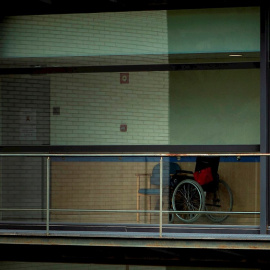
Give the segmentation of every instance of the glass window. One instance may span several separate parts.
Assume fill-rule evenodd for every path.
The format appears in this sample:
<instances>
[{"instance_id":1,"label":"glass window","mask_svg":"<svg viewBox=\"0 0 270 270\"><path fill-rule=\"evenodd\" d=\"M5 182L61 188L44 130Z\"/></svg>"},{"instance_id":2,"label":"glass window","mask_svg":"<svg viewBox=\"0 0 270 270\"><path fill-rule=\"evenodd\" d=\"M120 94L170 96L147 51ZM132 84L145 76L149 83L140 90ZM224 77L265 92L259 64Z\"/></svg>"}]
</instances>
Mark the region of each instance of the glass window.
<instances>
[{"instance_id":1,"label":"glass window","mask_svg":"<svg viewBox=\"0 0 270 270\"><path fill-rule=\"evenodd\" d=\"M196 145L259 144L259 109L259 69L249 63L259 62L259 9L255 7L244 8L206 9L159 11L147 11L81 14L10 16L1 21L2 32L0 65L6 74L0 78L1 89L2 131L2 145L165 145Z\"/></svg>"},{"instance_id":2,"label":"glass window","mask_svg":"<svg viewBox=\"0 0 270 270\"><path fill-rule=\"evenodd\" d=\"M2 72L0 79L1 114L0 121L1 127L0 138L2 146L121 146L148 145L165 146L222 146L260 145L260 70L258 65L260 56L260 16L258 7L238 8L143 11L81 14L10 16L1 21L2 39L0 49L0 65ZM159 182L150 183L159 158L132 157L96 157L74 157L52 158L50 171L51 175L51 219L57 222L128 223L157 224L159 220L160 197L148 198L148 191L159 195ZM259 225L260 159L255 157L220 156L218 171L221 180L220 189L227 194L228 202L225 209L232 213L223 218L219 213L199 215L180 211L195 211L195 208L178 208L178 180L171 186L171 171L165 178L162 200L163 224L186 224ZM2 207L15 209L20 205L24 210L2 212L2 218L13 221L21 218L42 220L44 216L47 190L45 184L45 161L41 158L33 161L28 157L2 157L1 187L3 196ZM174 157L165 161L190 172L191 176L184 175L182 180L192 180L191 184L199 193L199 211L220 210L221 206L217 204L217 192L194 184L193 173L196 169L196 157ZM14 197L11 204L10 197L13 193ZM35 215L30 211L34 206ZM23 211L30 212L24 216ZM29 185L36 190L28 189Z\"/></svg>"}]
</instances>

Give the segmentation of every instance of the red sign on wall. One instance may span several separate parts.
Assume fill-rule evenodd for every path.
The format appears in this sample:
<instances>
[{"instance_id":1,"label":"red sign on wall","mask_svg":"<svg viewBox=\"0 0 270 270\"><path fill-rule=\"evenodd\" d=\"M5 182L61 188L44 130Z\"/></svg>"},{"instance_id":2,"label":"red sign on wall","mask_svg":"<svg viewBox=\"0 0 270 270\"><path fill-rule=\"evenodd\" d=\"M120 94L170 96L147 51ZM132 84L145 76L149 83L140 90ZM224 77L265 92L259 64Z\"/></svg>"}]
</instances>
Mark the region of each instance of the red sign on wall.
<instances>
[{"instance_id":1,"label":"red sign on wall","mask_svg":"<svg viewBox=\"0 0 270 270\"><path fill-rule=\"evenodd\" d=\"M129 82L129 73L120 73L120 83L123 84L128 84Z\"/></svg>"},{"instance_id":2,"label":"red sign on wall","mask_svg":"<svg viewBox=\"0 0 270 270\"><path fill-rule=\"evenodd\" d=\"M123 132L127 132L127 124L121 124L120 127L120 131Z\"/></svg>"}]
</instances>

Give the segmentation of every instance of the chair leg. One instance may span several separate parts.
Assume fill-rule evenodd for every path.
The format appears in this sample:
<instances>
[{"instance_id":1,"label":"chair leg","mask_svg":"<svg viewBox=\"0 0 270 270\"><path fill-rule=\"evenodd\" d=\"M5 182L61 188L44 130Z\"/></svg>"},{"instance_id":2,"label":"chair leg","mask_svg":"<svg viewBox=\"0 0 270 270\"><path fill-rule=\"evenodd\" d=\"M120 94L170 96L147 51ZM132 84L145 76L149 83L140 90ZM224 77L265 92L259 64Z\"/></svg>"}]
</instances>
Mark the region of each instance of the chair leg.
<instances>
[{"instance_id":1,"label":"chair leg","mask_svg":"<svg viewBox=\"0 0 270 270\"><path fill-rule=\"evenodd\" d=\"M137 211L141 210L140 209L140 197L137 193ZM141 222L140 221L140 214L141 213L137 212L137 223Z\"/></svg>"},{"instance_id":2,"label":"chair leg","mask_svg":"<svg viewBox=\"0 0 270 270\"><path fill-rule=\"evenodd\" d=\"M151 212L151 196L147 196L149 197L149 201L148 208ZM151 213L148 213L148 223L151 224Z\"/></svg>"}]
</instances>

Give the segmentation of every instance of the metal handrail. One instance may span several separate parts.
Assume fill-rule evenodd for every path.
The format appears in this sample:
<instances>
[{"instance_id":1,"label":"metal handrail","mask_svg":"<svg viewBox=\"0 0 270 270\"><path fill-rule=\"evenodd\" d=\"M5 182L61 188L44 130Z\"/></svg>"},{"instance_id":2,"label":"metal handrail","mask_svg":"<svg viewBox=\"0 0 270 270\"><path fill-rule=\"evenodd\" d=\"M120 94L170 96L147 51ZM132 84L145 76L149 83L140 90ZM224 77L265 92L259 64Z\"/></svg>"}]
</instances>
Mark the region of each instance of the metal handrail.
<instances>
[{"instance_id":1,"label":"metal handrail","mask_svg":"<svg viewBox=\"0 0 270 270\"><path fill-rule=\"evenodd\" d=\"M50 208L50 212L76 212L101 213L156 213L156 214L160 213L160 210L138 210L106 209L58 209ZM190 213L199 214L230 214L241 215L254 214L258 215L261 213L258 211L207 211L203 210L199 211L187 211L167 210L162 210L162 213L175 213L186 214ZM47 211L47 209L45 208L38 209L18 208L0 208L0 212L3 211Z\"/></svg>"},{"instance_id":2,"label":"metal handrail","mask_svg":"<svg viewBox=\"0 0 270 270\"><path fill-rule=\"evenodd\" d=\"M159 234L162 238L162 230L163 226L162 222L163 214L166 213L176 213L174 214L182 213L186 214L190 213L197 214L219 214L246 215L250 214L255 215L260 215L260 211L237 211L233 212L227 211L182 211L164 210L162 209L163 199L162 200L163 194L163 157L186 157L209 156L218 156L229 157L236 156L234 157L257 156L270 156L270 153L261 153L255 152L257 153L179 153L175 154L167 153L149 153L145 154L137 153L120 153L116 154L108 153L99 154L81 153L72 154L64 153L0 153L0 157L47 157L47 179L46 183L47 189L47 198L46 209L24 209L0 208L0 212L3 211L46 211L46 232L48 237L50 234L50 212L89 212L87 213L95 212L118 213L155 213L159 214ZM160 210L140 210L102 209L54 209L50 208L50 158L53 157L135 157L160 157Z\"/></svg>"},{"instance_id":3,"label":"metal handrail","mask_svg":"<svg viewBox=\"0 0 270 270\"><path fill-rule=\"evenodd\" d=\"M26 157L132 157L136 156L147 157L187 157L208 156L219 156L226 157L226 156L230 157L235 156L235 157L248 156L270 156L270 153L261 153L255 152L253 153L174 153L149 153L145 154L137 153L129 153L131 154L123 153L119 153L115 154L109 153L98 154L76 153L77 154L71 153L0 153L0 157L6 157L8 156L13 157L17 156Z\"/></svg>"}]
</instances>

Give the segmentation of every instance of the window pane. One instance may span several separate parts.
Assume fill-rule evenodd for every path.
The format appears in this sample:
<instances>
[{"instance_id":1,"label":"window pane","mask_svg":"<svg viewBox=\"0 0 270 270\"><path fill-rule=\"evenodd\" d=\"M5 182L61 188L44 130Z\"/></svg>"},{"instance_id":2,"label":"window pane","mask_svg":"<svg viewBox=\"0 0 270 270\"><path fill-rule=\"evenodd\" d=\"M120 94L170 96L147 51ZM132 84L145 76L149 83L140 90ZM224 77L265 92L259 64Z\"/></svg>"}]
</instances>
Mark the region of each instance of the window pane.
<instances>
[{"instance_id":1,"label":"window pane","mask_svg":"<svg viewBox=\"0 0 270 270\"><path fill-rule=\"evenodd\" d=\"M152 145L259 144L259 68L248 64L259 61L259 7L243 8L172 10L78 14L11 16L4 18L1 23L2 32L0 65L4 75L0 79L1 88L2 132L2 145L138 145ZM228 67L221 64L235 64L240 63L248 65L241 69L237 66ZM196 134L200 129L200 137Z\"/></svg>"},{"instance_id":2,"label":"window pane","mask_svg":"<svg viewBox=\"0 0 270 270\"><path fill-rule=\"evenodd\" d=\"M153 186L154 198L151 204L151 200L147 195L147 189L151 188L150 182L153 166L159 163L159 158L129 157L80 157L52 158L51 163L51 205L52 211L51 218L52 222L68 222L78 224L100 224L102 227L104 224L119 225L125 224L148 223L158 223L159 203L155 202L155 198L159 196L159 175L155 175L155 186ZM154 210L158 213L152 213L146 211ZM155 203L153 209L150 206Z\"/></svg>"},{"instance_id":3,"label":"window pane","mask_svg":"<svg viewBox=\"0 0 270 270\"><path fill-rule=\"evenodd\" d=\"M205 145L214 144L259 144L260 134L260 75L259 70L252 69L246 70L208 70L184 71L170 72L170 92L169 96L170 102L169 125L170 143L173 145L181 144L194 145L200 144Z\"/></svg>"},{"instance_id":4,"label":"window pane","mask_svg":"<svg viewBox=\"0 0 270 270\"><path fill-rule=\"evenodd\" d=\"M259 225L260 219L260 157L227 157L181 157L179 164L183 172L173 177L169 189L169 207L170 213L167 217L167 223L178 224L203 224L226 225ZM209 172L203 171L210 166L213 178L209 177ZM198 180L193 173L196 171L199 172ZM202 214L194 211L209 211ZM185 213L184 211L190 211Z\"/></svg>"},{"instance_id":5,"label":"window pane","mask_svg":"<svg viewBox=\"0 0 270 270\"><path fill-rule=\"evenodd\" d=\"M46 203L47 205L46 196L47 192L46 183L47 176L46 159L41 157L1 157L1 219L3 228L5 228L5 222L11 225L7 225L7 228L12 229L15 221L16 222L23 224L30 222L35 224L45 220L46 216Z\"/></svg>"},{"instance_id":6,"label":"window pane","mask_svg":"<svg viewBox=\"0 0 270 270\"><path fill-rule=\"evenodd\" d=\"M145 145L207 145L244 144L259 144L260 107L259 70L254 69L240 70L207 70L132 72L116 73L56 74L44 77L40 76L29 78L25 76L15 77L6 77L1 79L2 99L2 145L9 145ZM123 83L123 79L129 81Z\"/></svg>"}]
</instances>

